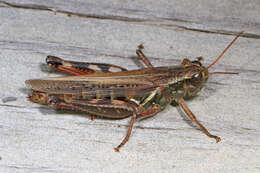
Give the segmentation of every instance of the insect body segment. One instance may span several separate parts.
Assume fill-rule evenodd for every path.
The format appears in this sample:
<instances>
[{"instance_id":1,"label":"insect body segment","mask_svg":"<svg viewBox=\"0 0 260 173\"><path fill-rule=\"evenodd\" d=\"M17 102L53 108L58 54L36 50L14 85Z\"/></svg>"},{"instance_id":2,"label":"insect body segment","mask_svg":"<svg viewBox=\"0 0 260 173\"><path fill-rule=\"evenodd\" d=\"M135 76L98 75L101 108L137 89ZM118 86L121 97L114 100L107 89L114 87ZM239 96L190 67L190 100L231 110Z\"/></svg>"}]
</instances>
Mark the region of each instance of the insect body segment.
<instances>
[{"instance_id":1,"label":"insect body segment","mask_svg":"<svg viewBox=\"0 0 260 173\"><path fill-rule=\"evenodd\" d=\"M180 66L153 67L149 60L142 52L143 45L140 45L136 52L138 57L148 68L128 71L121 67L109 64L89 63L85 63L63 60L57 57L48 56L46 61L49 66L59 70L64 71L75 76L28 80L25 84L33 90L29 100L37 103L44 104L57 109L61 109L85 112L91 115L109 118L118 119L127 117L131 117L130 123L125 137L119 145L114 149L117 151L127 142L131 134L134 122L138 119L142 119L152 116L161 111L168 105L173 102L178 103L193 123L196 123L207 136L215 139L217 143L221 140L220 137L211 134L197 119L184 102L185 98L197 95L205 84L209 76L213 74L237 74L229 72L217 72L209 73L208 70L212 65L206 68L200 62L201 58L195 61L184 59ZM228 45L228 47L243 33L241 33ZM224 53L217 58L220 59ZM94 66L99 68L93 68Z\"/></svg>"}]
</instances>

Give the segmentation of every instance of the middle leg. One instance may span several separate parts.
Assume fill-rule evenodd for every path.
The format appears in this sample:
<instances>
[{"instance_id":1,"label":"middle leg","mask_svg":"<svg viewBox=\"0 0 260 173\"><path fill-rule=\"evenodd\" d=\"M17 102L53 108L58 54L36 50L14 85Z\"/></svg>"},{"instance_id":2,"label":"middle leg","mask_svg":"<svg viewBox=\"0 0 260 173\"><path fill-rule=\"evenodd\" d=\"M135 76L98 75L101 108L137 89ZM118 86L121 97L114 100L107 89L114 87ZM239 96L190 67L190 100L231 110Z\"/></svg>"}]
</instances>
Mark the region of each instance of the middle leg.
<instances>
[{"instance_id":1,"label":"middle leg","mask_svg":"<svg viewBox=\"0 0 260 173\"><path fill-rule=\"evenodd\" d=\"M197 119L196 117L187 106L184 102L184 101L185 100L181 99L177 101L182 108L191 120L194 122L200 127L204 134L206 134L208 137L213 138L217 141L215 142L220 142L221 140L221 138L217 136L213 135L209 132L208 131Z\"/></svg>"}]
</instances>

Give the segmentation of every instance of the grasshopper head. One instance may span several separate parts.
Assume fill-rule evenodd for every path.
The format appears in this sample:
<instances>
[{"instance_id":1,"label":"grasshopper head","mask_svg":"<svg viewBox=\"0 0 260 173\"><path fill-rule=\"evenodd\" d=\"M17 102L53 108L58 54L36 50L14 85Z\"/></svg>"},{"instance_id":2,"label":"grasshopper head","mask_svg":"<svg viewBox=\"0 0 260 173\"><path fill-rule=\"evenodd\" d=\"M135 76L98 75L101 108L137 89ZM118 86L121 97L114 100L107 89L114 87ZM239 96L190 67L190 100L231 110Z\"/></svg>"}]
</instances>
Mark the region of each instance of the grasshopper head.
<instances>
[{"instance_id":1,"label":"grasshopper head","mask_svg":"<svg viewBox=\"0 0 260 173\"><path fill-rule=\"evenodd\" d=\"M193 61L192 62L187 59L184 59L182 63L182 66L186 66L184 67L189 69L191 70L188 70L184 77L183 85L184 91L184 97L192 97L198 94L204 86L207 81L208 77L208 69L201 64L200 61L203 58Z\"/></svg>"},{"instance_id":2,"label":"grasshopper head","mask_svg":"<svg viewBox=\"0 0 260 173\"><path fill-rule=\"evenodd\" d=\"M35 91L33 91L31 95L30 94L29 99L33 102L41 104L48 104L48 94L43 92Z\"/></svg>"},{"instance_id":3,"label":"grasshopper head","mask_svg":"<svg viewBox=\"0 0 260 173\"><path fill-rule=\"evenodd\" d=\"M204 59L202 57L198 57L198 60L190 62L188 59L184 59L181 65L182 69L183 69L183 73L178 83L174 84L175 86L171 88L175 88L177 89L172 89L172 93L174 98L189 97L191 97L197 95L200 90L202 89L208 78L210 76L213 74L237 74L239 73L229 72L214 72L208 73L208 69L215 65L223 56L225 53L238 38L239 37L244 33L240 32L231 42L216 59L216 60L207 67L201 66L203 65L199 62Z\"/></svg>"}]
</instances>

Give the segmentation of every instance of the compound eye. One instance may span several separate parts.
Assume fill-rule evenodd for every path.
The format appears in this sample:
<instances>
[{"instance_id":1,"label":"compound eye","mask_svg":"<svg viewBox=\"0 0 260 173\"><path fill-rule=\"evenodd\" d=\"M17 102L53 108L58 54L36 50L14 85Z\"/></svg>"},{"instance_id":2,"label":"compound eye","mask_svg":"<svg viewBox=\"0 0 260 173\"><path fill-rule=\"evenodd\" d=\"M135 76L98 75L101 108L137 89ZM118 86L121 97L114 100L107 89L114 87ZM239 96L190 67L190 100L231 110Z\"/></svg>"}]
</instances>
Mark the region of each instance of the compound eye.
<instances>
[{"instance_id":1,"label":"compound eye","mask_svg":"<svg viewBox=\"0 0 260 173\"><path fill-rule=\"evenodd\" d=\"M197 73L193 75L191 79L191 83L194 84L200 83L202 80L202 73Z\"/></svg>"}]
</instances>

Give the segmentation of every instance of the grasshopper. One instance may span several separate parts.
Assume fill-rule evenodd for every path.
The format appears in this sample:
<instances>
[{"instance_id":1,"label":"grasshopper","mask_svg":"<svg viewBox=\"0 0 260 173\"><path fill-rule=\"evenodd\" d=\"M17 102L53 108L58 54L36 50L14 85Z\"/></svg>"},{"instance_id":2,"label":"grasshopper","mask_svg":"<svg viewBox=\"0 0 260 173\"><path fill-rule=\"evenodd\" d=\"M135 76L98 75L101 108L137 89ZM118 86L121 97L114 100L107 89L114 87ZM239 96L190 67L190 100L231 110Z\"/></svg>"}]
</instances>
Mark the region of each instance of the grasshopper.
<instances>
[{"instance_id":1,"label":"grasshopper","mask_svg":"<svg viewBox=\"0 0 260 173\"><path fill-rule=\"evenodd\" d=\"M237 35L212 64L205 68L201 63L202 57L197 58L194 62L187 59L183 60L180 66L176 66L154 67L142 51L144 49L143 45L139 45L136 51L137 56L146 66L146 68L129 71L122 67L109 64L93 63L87 63L71 61L67 61L57 57L49 56L46 59L47 65L58 70L71 74L71 76L27 80L25 84L33 90L29 98L33 102L46 105L59 110L69 110L85 112L93 117L97 116L114 119L119 119L131 117L127 133L121 143L114 149L118 152L123 145L128 141L135 121L152 116L163 110L166 106L174 102L180 105L192 122L196 123L207 136L214 139L218 142L222 139L212 134L198 121L196 117L184 102L184 98L196 96L204 86L209 77L214 74L239 74L231 72L213 72L209 73L209 69L219 60L243 32Z\"/></svg>"}]
</instances>

